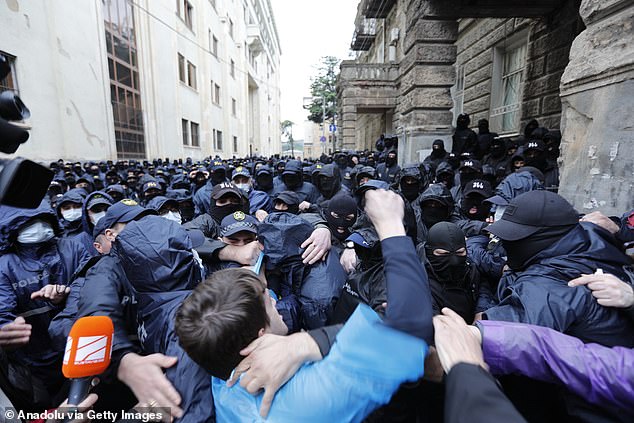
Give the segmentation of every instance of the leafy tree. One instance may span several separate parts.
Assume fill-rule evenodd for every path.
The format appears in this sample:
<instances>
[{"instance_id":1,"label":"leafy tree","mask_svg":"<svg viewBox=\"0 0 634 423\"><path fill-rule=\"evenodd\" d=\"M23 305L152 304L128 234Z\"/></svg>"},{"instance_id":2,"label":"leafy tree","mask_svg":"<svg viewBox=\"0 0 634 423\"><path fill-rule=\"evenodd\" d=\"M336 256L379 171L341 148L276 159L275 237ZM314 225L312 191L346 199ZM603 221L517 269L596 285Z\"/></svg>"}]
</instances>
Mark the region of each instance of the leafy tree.
<instances>
[{"instance_id":1,"label":"leafy tree","mask_svg":"<svg viewBox=\"0 0 634 423\"><path fill-rule=\"evenodd\" d=\"M294 141L292 133L292 128L294 124L291 120L285 120L280 123L281 129L281 134L287 138L287 141L290 145L293 156L294 154Z\"/></svg>"},{"instance_id":2,"label":"leafy tree","mask_svg":"<svg viewBox=\"0 0 634 423\"><path fill-rule=\"evenodd\" d=\"M336 81L338 74L338 69L339 61L336 57L330 56L323 56L317 69L318 71L317 75L311 78L311 88L312 102L304 107L309 113L308 120L321 125L323 118L323 103L325 98L325 116L327 121L333 121L336 110Z\"/></svg>"}]
</instances>

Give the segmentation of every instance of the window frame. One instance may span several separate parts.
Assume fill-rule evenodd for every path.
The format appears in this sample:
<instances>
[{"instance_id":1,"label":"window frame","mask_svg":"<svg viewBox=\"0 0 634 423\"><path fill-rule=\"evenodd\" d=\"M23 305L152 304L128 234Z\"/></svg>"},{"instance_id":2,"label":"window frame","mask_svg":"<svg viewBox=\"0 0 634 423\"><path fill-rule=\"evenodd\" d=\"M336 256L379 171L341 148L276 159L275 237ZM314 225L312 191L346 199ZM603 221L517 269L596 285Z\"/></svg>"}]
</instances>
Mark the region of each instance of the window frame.
<instances>
[{"instance_id":1,"label":"window frame","mask_svg":"<svg viewBox=\"0 0 634 423\"><path fill-rule=\"evenodd\" d=\"M8 75L4 78L0 80L0 92L7 90L12 92L19 96L19 87L17 79L17 75L16 66L17 57L8 53L4 51L0 51L0 55L2 55L8 60L10 70Z\"/></svg>"},{"instance_id":2,"label":"window frame","mask_svg":"<svg viewBox=\"0 0 634 423\"><path fill-rule=\"evenodd\" d=\"M190 128L191 144L189 144L193 147L200 147L200 126L197 122L190 121Z\"/></svg>"},{"instance_id":3,"label":"window frame","mask_svg":"<svg viewBox=\"0 0 634 423\"><path fill-rule=\"evenodd\" d=\"M237 153L238 151L238 137L234 135L233 138L233 146L232 144L233 149L233 153Z\"/></svg>"},{"instance_id":4,"label":"window frame","mask_svg":"<svg viewBox=\"0 0 634 423\"><path fill-rule=\"evenodd\" d=\"M189 125L189 121L185 119L181 119L181 124L182 138L183 146L189 146L190 144Z\"/></svg>"},{"instance_id":5,"label":"window frame","mask_svg":"<svg viewBox=\"0 0 634 423\"><path fill-rule=\"evenodd\" d=\"M184 83L187 84L187 71L186 62L187 62L185 58L182 54L178 53L178 68L179 80Z\"/></svg>"},{"instance_id":6,"label":"window frame","mask_svg":"<svg viewBox=\"0 0 634 423\"><path fill-rule=\"evenodd\" d=\"M197 76L196 67L192 62L188 61L187 62L187 85L195 90L197 89ZM192 75L193 72L193 77Z\"/></svg>"}]
</instances>

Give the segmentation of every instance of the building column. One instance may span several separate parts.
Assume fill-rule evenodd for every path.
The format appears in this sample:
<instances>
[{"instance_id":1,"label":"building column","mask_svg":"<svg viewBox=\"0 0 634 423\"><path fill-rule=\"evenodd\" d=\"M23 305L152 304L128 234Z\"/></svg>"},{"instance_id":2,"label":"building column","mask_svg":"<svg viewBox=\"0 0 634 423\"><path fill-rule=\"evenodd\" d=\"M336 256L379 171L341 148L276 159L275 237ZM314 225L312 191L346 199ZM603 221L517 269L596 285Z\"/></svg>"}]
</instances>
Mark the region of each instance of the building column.
<instances>
[{"instance_id":1,"label":"building column","mask_svg":"<svg viewBox=\"0 0 634 423\"><path fill-rule=\"evenodd\" d=\"M562 156L560 160L561 179L559 193L566 198L582 213L600 210L607 214L620 214L632 208L634 199L633 179L634 147L634 66L634 6L630 0L583 0L580 7L580 14L587 28L574 40L570 53L570 60L561 79L560 92L562 104Z\"/></svg>"},{"instance_id":2,"label":"building column","mask_svg":"<svg viewBox=\"0 0 634 423\"><path fill-rule=\"evenodd\" d=\"M458 22L454 19L439 17L444 13L438 13L432 1L410 3L407 15L415 18L411 19L405 35L404 56L400 64L400 85L399 100L397 108L398 120L395 131L399 136L399 160L401 164L420 161L425 150L430 150L433 139L444 139L447 150L451 145L451 136L453 132L451 109L453 105L450 89L455 82L455 64L457 49L455 43L458 36Z\"/></svg>"},{"instance_id":3,"label":"building column","mask_svg":"<svg viewBox=\"0 0 634 423\"><path fill-rule=\"evenodd\" d=\"M356 140L356 125L357 115L356 106L347 104L353 99L349 98L343 97L343 103L341 115L341 128L340 132L341 140L338 140L337 148L341 147L341 149L348 150L353 150L357 149Z\"/></svg>"}]
</instances>

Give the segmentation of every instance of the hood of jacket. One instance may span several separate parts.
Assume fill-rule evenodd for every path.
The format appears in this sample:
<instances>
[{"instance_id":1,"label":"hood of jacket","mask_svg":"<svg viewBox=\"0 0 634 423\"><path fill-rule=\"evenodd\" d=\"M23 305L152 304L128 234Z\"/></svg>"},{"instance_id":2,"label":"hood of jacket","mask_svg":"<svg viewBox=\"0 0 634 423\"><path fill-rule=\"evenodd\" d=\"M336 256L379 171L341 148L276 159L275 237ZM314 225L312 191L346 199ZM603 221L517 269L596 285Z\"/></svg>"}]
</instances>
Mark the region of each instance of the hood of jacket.
<instances>
[{"instance_id":1,"label":"hood of jacket","mask_svg":"<svg viewBox=\"0 0 634 423\"><path fill-rule=\"evenodd\" d=\"M309 238L313 230L312 225L305 220L298 216L287 212L271 213L258 227L258 237L263 244L266 252L267 268L275 268L296 260L301 261L301 256L304 251L301 245L305 240Z\"/></svg>"},{"instance_id":2,"label":"hood of jacket","mask_svg":"<svg viewBox=\"0 0 634 423\"><path fill-rule=\"evenodd\" d=\"M0 205L0 253L4 253L11 249L16 240L20 228L27 222L33 218L38 217L47 220L53 228L58 237L61 233L61 229L57 217L55 213L47 201L43 200L37 208L33 209L26 209L13 207L4 205Z\"/></svg>"},{"instance_id":3,"label":"hood of jacket","mask_svg":"<svg viewBox=\"0 0 634 423\"><path fill-rule=\"evenodd\" d=\"M145 293L169 293L173 291L192 290L201 279L200 269L192 251L192 243L185 229L176 223L157 216L148 216L139 220L128 223L125 228L117 237L113 245L113 249L120 260L127 277L134 289L141 295Z\"/></svg>"},{"instance_id":4,"label":"hood of jacket","mask_svg":"<svg viewBox=\"0 0 634 423\"><path fill-rule=\"evenodd\" d=\"M319 172L319 176L316 181L318 190L327 198L331 198L341 189L341 185L342 181L341 172L339 168L336 164L328 164L323 166ZM324 192L320 179L321 176L332 178L333 182L331 188L328 192Z\"/></svg>"},{"instance_id":5,"label":"hood of jacket","mask_svg":"<svg viewBox=\"0 0 634 423\"><path fill-rule=\"evenodd\" d=\"M435 200L446 206L451 210L454 206L454 201L452 196L450 192L444 185L440 184L431 184L418 198L416 201L419 204L425 201L430 200Z\"/></svg>"},{"instance_id":6,"label":"hood of jacket","mask_svg":"<svg viewBox=\"0 0 634 423\"><path fill-rule=\"evenodd\" d=\"M523 171L519 172L516 172L509 175L501 181L495 191L495 195L498 195L509 201L519 195L530 191L543 189L543 185L538 178L528 171Z\"/></svg>"},{"instance_id":7,"label":"hood of jacket","mask_svg":"<svg viewBox=\"0 0 634 423\"><path fill-rule=\"evenodd\" d=\"M57 206L56 213L57 217L60 221L63 220L63 215L62 217L60 206L65 202L70 202L79 204L83 206L84 200L87 196L86 191L82 188L73 188L62 195L61 199L57 202Z\"/></svg>"}]
</instances>

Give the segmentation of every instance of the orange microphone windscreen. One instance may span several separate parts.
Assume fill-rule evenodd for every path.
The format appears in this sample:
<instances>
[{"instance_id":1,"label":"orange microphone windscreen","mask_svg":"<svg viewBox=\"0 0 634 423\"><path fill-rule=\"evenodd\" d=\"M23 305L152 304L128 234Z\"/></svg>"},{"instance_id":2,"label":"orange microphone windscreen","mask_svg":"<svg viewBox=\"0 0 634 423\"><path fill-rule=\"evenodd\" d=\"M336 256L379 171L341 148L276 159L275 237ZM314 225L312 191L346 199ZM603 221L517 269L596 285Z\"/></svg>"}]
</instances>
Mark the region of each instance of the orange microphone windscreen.
<instances>
[{"instance_id":1,"label":"orange microphone windscreen","mask_svg":"<svg viewBox=\"0 0 634 423\"><path fill-rule=\"evenodd\" d=\"M109 365L111 356L113 335L114 331L112 320L106 316L87 316L79 319L75 322L68 336L64 355L62 371L65 377L70 379L86 377L99 375L105 371Z\"/></svg>"}]
</instances>

